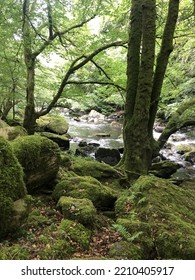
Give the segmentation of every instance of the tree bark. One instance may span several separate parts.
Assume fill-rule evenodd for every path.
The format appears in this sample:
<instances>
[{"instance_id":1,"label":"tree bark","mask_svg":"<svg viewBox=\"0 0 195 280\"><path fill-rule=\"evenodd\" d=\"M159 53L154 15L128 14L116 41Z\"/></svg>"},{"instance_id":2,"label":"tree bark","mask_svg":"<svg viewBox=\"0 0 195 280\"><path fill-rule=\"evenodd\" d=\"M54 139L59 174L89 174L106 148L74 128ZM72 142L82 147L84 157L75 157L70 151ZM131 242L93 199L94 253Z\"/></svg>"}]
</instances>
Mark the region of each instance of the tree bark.
<instances>
[{"instance_id":1,"label":"tree bark","mask_svg":"<svg viewBox=\"0 0 195 280\"><path fill-rule=\"evenodd\" d=\"M152 138L153 132L153 128L157 112L159 100L162 88L164 78L169 58L170 55L173 50L173 43L174 33L177 21L179 8L179 0L170 0L169 3L168 13L166 22L162 39L161 48L157 58L156 66L153 83L151 98L150 116L149 127L149 132Z\"/></svg>"},{"instance_id":2,"label":"tree bark","mask_svg":"<svg viewBox=\"0 0 195 280\"><path fill-rule=\"evenodd\" d=\"M128 61L127 80L128 78L127 87L127 92L124 121L124 144L125 148L122 163L125 169L128 173L130 179L133 179L137 177L141 174L147 174L151 159L151 147L148 132L149 113L152 85L154 61L155 49L155 33L156 29L155 24L156 15L155 0L145 0L143 1L139 1L139 15L142 15L139 19L139 28L137 28L137 23L135 20L136 14L134 14L134 9L132 9L131 16L131 32L135 31L135 34L130 35L129 40L129 45L135 43L131 41L134 35L136 39L136 32L138 32L138 39L140 43L140 30L142 35L142 43L139 48L139 53L141 50L141 64L138 51L136 49L136 56L132 60L133 53L129 54ZM132 76L131 72L134 71L134 64L136 64L136 83L132 80ZM137 7L133 5L138 5L138 1L133 1L132 6ZM133 52L134 47L131 46ZM141 27L140 25L141 20Z\"/></svg>"},{"instance_id":3,"label":"tree bark","mask_svg":"<svg viewBox=\"0 0 195 280\"><path fill-rule=\"evenodd\" d=\"M26 105L23 124L24 128L27 130L28 134L34 134L34 129L36 121L35 103L34 98L35 76L35 57L32 52L31 37L31 33L30 35L31 28L28 17L29 11L29 4L30 6L29 0L25 0L23 3L23 36L24 56L27 74L26 89Z\"/></svg>"}]
</instances>

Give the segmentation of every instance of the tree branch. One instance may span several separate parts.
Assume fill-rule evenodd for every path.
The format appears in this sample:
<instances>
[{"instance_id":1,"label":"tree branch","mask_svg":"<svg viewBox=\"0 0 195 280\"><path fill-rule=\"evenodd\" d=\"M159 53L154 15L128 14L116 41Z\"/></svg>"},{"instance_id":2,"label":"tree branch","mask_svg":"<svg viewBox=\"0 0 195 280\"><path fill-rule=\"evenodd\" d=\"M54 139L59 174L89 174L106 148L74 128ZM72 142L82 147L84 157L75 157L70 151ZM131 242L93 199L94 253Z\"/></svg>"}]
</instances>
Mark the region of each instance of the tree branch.
<instances>
[{"instance_id":1,"label":"tree branch","mask_svg":"<svg viewBox=\"0 0 195 280\"><path fill-rule=\"evenodd\" d=\"M37 113L39 117L43 115L45 115L49 113L57 102L63 92L64 89L67 84L70 77L75 71L81 68L94 58L97 55L101 52L112 47L122 46L126 44L128 42L120 41L116 41L118 42L111 43L103 46L97 49L93 52L87 56L81 56L75 59L70 66L59 87L58 91L50 103L47 108ZM84 59L80 62L78 62L82 59Z\"/></svg>"},{"instance_id":2,"label":"tree branch","mask_svg":"<svg viewBox=\"0 0 195 280\"><path fill-rule=\"evenodd\" d=\"M39 54L43 52L45 48L53 42L56 38L56 37L60 37L73 30L81 27L85 24L87 23L95 17L97 15L94 15L88 19L84 20L80 23L73 26L65 30L60 32L61 31L56 31L53 35L53 36L48 38L48 40L46 40L38 50L33 53L34 57L36 58Z\"/></svg>"}]
</instances>

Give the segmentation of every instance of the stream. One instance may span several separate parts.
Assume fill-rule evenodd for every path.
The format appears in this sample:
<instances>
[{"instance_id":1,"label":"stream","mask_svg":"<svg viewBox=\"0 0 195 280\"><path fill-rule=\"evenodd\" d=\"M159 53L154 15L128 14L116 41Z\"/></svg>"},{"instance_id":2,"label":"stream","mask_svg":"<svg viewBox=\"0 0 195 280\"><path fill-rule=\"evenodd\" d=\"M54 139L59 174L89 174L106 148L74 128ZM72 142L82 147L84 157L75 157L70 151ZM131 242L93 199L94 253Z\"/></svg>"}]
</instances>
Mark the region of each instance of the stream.
<instances>
[{"instance_id":1,"label":"stream","mask_svg":"<svg viewBox=\"0 0 195 280\"><path fill-rule=\"evenodd\" d=\"M111 125L111 121L106 121L106 120L96 123L84 121L83 120L79 121L75 120L68 115L65 116L69 124L69 128L68 132L71 137L70 148L74 153L80 141L86 141L88 145L90 143L95 143L100 145L100 147L108 148L113 149L118 149L123 147L122 130L122 123L116 127ZM182 155L178 153L176 147L182 145L189 145L195 149L195 127L190 127L176 133L171 136L168 141L165 148L161 149L161 155L167 159L181 164L184 170L190 170L188 171L193 174L189 176L195 179L195 165L192 165L188 162L183 159ZM161 134L155 131L154 132L154 138L157 139Z\"/></svg>"}]
</instances>

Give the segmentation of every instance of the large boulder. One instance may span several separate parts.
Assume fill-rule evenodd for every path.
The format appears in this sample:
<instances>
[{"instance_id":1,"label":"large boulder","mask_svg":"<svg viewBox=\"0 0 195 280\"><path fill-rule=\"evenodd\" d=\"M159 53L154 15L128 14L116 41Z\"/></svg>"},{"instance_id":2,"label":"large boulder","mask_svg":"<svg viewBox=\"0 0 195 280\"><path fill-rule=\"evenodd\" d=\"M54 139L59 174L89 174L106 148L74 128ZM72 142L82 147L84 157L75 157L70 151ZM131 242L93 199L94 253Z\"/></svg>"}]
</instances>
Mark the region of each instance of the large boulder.
<instances>
[{"instance_id":1,"label":"large boulder","mask_svg":"<svg viewBox=\"0 0 195 280\"><path fill-rule=\"evenodd\" d=\"M36 189L36 190L41 187L45 186L49 186L55 178L59 169L60 159L60 150L58 145L52 141L44 137L35 135L33 136L26 136L18 138L12 141L12 145L14 153L22 166L25 174L25 181L28 192L31 193Z\"/></svg>"},{"instance_id":2,"label":"large boulder","mask_svg":"<svg viewBox=\"0 0 195 280\"><path fill-rule=\"evenodd\" d=\"M62 196L70 196L76 198L86 198L92 201L95 207L102 210L103 209L112 209L117 198L117 196L115 192L110 188L101 184L98 180L92 177L86 176L77 176L73 177L69 177L65 178L57 184L53 192L53 196L56 201Z\"/></svg>"},{"instance_id":3,"label":"large boulder","mask_svg":"<svg viewBox=\"0 0 195 280\"><path fill-rule=\"evenodd\" d=\"M53 141L58 144L59 147L63 150L69 150L70 146L70 137L67 135L59 135L54 133L48 132L43 132L42 131L41 136L43 136Z\"/></svg>"},{"instance_id":4,"label":"large boulder","mask_svg":"<svg viewBox=\"0 0 195 280\"><path fill-rule=\"evenodd\" d=\"M38 127L38 131L44 131L54 133L61 135L66 134L68 130L69 126L66 120L63 116L49 115L50 116L46 115L48 116L43 116L38 119L37 122Z\"/></svg>"},{"instance_id":5,"label":"large boulder","mask_svg":"<svg viewBox=\"0 0 195 280\"><path fill-rule=\"evenodd\" d=\"M138 245L141 249L140 253L141 255L136 258L153 259L195 259L195 189L193 184L187 186L179 187L171 183L167 180L155 177L156 176L141 176L127 193L123 194L116 202L116 212L118 217L117 224L121 225L120 231L124 233L127 239L135 245Z\"/></svg>"},{"instance_id":6,"label":"large boulder","mask_svg":"<svg viewBox=\"0 0 195 280\"><path fill-rule=\"evenodd\" d=\"M119 162L121 158L119 150L115 149L104 148L100 147L100 149L99 147L95 153L95 157L97 161L98 159L98 161L106 163L112 166L113 166L119 163Z\"/></svg>"},{"instance_id":7,"label":"large boulder","mask_svg":"<svg viewBox=\"0 0 195 280\"><path fill-rule=\"evenodd\" d=\"M21 126L13 126L5 125L7 126L0 127L0 136L1 136L7 140L13 140L18 137L20 136L24 136L28 134L27 133L25 129Z\"/></svg>"},{"instance_id":8,"label":"large boulder","mask_svg":"<svg viewBox=\"0 0 195 280\"><path fill-rule=\"evenodd\" d=\"M23 179L23 172L22 168L17 159L13 153L10 145L4 138L0 137L0 238L4 237L7 234L13 231L15 232L25 221L28 215L29 211L29 202L25 185ZM17 207L20 205L22 207Z\"/></svg>"},{"instance_id":9,"label":"large boulder","mask_svg":"<svg viewBox=\"0 0 195 280\"><path fill-rule=\"evenodd\" d=\"M94 224L96 213L96 209L93 204L89 199L82 199L69 197L61 196L57 204L57 208L61 211L65 219L75 220L84 225L89 225L87 226Z\"/></svg>"}]
</instances>

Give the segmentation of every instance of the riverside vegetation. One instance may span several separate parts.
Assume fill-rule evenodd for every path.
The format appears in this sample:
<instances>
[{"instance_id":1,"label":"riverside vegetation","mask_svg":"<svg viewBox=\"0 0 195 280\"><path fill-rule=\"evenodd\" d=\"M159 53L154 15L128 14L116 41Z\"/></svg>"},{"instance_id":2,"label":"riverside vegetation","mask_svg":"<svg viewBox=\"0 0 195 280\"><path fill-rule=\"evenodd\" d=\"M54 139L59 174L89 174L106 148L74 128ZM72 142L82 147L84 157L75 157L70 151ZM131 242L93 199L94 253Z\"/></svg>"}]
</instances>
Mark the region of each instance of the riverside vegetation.
<instances>
[{"instance_id":1,"label":"riverside vegetation","mask_svg":"<svg viewBox=\"0 0 195 280\"><path fill-rule=\"evenodd\" d=\"M75 156L59 147L55 142L39 134L31 136L25 135L22 129L21 136L15 135L15 139L10 140L0 137L1 159L1 198L0 211L1 215L0 234L1 241L0 246L0 259L135 259L195 259L195 222L194 205L195 197L194 180L184 181L173 185L173 179L164 179L159 177L168 177L177 170L169 163L165 169L154 166L149 175L142 176L131 185L123 171L119 168L98 162L91 158Z\"/></svg>"}]
</instances>

